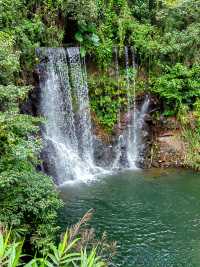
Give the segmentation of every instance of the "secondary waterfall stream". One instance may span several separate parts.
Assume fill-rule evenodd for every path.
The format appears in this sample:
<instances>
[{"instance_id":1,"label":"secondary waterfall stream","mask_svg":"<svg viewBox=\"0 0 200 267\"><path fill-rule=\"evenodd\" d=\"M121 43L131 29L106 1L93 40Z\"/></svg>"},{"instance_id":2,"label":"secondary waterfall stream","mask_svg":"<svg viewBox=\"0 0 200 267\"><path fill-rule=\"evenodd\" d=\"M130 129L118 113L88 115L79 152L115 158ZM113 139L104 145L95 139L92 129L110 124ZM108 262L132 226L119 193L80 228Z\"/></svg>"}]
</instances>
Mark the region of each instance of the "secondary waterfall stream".
<instances>
[{"instance_id":1,"label":"secondary waterfall stream","mask_svg":"<svg viewBox=\"0 0 200 267\"><path fill-rule=\"evenodd\" d=\"M40 113L47 119L42 128L42 134L45 145L46 163L49 172L56 180L57 184L62 184L68 181L75 180L80 180L85 181L90 180L97 176L110 172L114 169L125 167L134 168L137 157L137 148L139 140L140 128L138 123L142 122L144 113L148 110L148 101L145 101L141 111L135 109L135 93L132 100L129 88L130 83L128 74L129 70L129 61L128 48L125 48L125 52L127 79L127 93L128 109L127 114L130 116L127 128L119 138L118 146L114 149L117 156L113 160L112 166L108 166L103 168L95 163L93 143L94 139L92 129L88 91L86 68L84 60L81 59L80 52L78 47L72 47L68 48L41 48L37 49L37 55L41 61L38 67L41 93L40 96ZM126 154L127 164L121 166L120 159L122 154L121 145L121 141L126 143ZM119 76L119 66L117 65L118 70L116 76ZM120 123L120 107L119 114L118 123ZM118 64L117 59L117 50L116 53L116 64Z\"/></svg>"},{"instance_id":2,"label":"secondary waterfall stream","mask_svg":"<svg viewBox=\"0 0 200 267\"><path fill-rule=\"evenodd\" d=\"M150 102L148 96L145 99L139 110L136 106L135 79L136 71L136 67L134 49L126 46L124 49L126 78L127 104L126 117L127 123L126 128L118 137L118 141L116 149L117 153L114 161L113 168L119 168L127 167L131 169L137 169L136 163L139 156L139 147L142 142L141 135L141 131L144 124L144 116L148 111ZM116 46L114 50L115 56L115 67L116 77L118 84L120 74L119 73L119 61L118 63L119 52ZM120 129L122 128L121 121L121 106L119 103L118 114L118 128Z\"/></svg>"}]
</instances>

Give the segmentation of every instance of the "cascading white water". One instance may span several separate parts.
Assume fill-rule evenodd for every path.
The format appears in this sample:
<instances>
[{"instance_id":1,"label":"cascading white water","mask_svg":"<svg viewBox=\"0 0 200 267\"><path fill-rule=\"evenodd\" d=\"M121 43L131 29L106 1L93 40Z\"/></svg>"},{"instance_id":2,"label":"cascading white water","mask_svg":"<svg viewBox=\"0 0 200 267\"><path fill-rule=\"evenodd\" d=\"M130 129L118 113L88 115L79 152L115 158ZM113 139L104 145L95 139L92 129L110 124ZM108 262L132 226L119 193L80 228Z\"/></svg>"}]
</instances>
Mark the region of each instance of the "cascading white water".
<instances>
[{"instance_id":1,"label":"cascading white water","mask_svg":"<svg viewBox=\"0 0 200 267\"><path fill-rule=\"evenodd\" d=\"M139 157L139 151L143 141L141 137L142 136L141 134L143 127L145 123L145 116L148 111L149 105L150 104L149 97L145 97L144 101L140 109L137 109L136 104L135 80L135 76L133 72L132 96L130 90L130 80L128 71L129 69L129 51L128 47L125 47L125 57L126 67L127 83L127 87L128 109L127 107L128 112L130 118L126 135L127 141L126 140L127 148L127 159L129 167L133 169L137 168L136 163ZM132 48L131 46L130 51L132 55L132 66L134 72L136 70L135 55L133 47Z\"/></svg>"},{"instance_id":2,"label":"cascading white water","mask_svg":"<svg viewBox=\"0 0 200 267\"><path fill-rule=\"evenodd\" d=\"M142 138L141 132L144 125L145 117L145 116L147 113L149 108L150 102L150 100L148 96L146 96L140 110L138 111L136 111L136 129L135 134L137 142L137 147L141 146L143 142L141 136ZM138 147L137 149L137 155L138 153Z\"/></svg>"},{"instance_id":3,"label":"cascading white water","mask_svg":"<svg viewBox=\"0 0 200 267\"><path fill-rule=\"evenodd\" d=\"M128 123L127 127L128 127L126 135L127 158L129 168L136 168L136 167L135 163L137 158L137 148L136 129L136 112L135 105L134 106L132 110L131 105L132 101L135 103L135 95L133 96L131 96L130 86L129 67L129 49L126 45L125 50L125 64L126 70L127 90L127 113L129 117ZM134 65L134 62L132 62L132 65Z\"/></svg>"},{"instance_id":4,"label":"cascading white water","mask_svg":"<svg viewBox=\"0 0 200 267\"><path fill-rule=\"evenodd\" d=\"M75 47L71 47L67 49L70 65L72 85L75 93L77 102L76 104L78 109L77 112L78 117L77 130L79 138L80 151L82 156L87 163L92 167L94 164L94 158L93 143L91 131L91 125L90 108L88 94L88 89L87 82L84 71L81 67L81 61L80 57L79 48Z\"/></svg>"},{"instance_id":5,"label":"cascading white water","mask_svg":"<svg viewBox=\"0 0 200 267\"><path fill-rule=\"evenodd\" d=\"M121 134L121 109L120 96L118 96L118 107L117 122L117 126L118 130L120 133L118 137L117 143L115 151L115 157L112 165L112 169L114 169L114 170L119 168L121 164L120 163L122 156L122 152L121 147L123 143L123 138L124 140L123 134ZM118 59L119 57L118 52L118 48L116 47L114 48L115 62L115 73L117 84L118 90L119 92L119 63Z\"/></svg>"},{"instance_id":6,"label":"cascading white water","mask_svg":"<svg viewBox=\"0 0 200 267\"><path fill-rule=\"evenodd\" d=\"M139 156L139 148L142 143L141 132L142 128L144 124L144 116L148 110L149 104L149 99L147 98L145 99L140 111L136 107L135 79L136 68L135 57L133 48L129 49L129 47L124 47L125 61L126 78L127 100L127 106L126 117L127 123L125 131L119 135L117 144L116 149L116 155L114 160L113 169L127 167L133 169L137 169L136 164L137 160ZM117 47L114 51L115 53L115 68L117 73L116 78L119 79L119 68L117 56L118 56ZM120 109L119 107L118 123L118 127L122 128L121 127L120 113ZM130 65L130 51L131 55L132 65ZM130 75L134 75L133 76L133 81L130 80Z\"/></svg>"},{"instance_id":7,"label":"cascading white water","mask_svg":"<svg viewBox=\"0 0 200 267\"><path fill-rule=\"evenodd\" d=\"M68 48L43 48L37 49L37 54L41 61L38 67L40 82L41 95L40 100L40 113L47 119L42 128L42 133L45 144L46 160L48 167L49 173L54 176L59 185L72 180L80 180L85 181L90 180L99 175L111 173L109 171L96 165L94 158L93 139L91 122L90 107L87 82L86 67L84 62L81 62L80 52L78 47L72 47ZM121 113L120 100L119 98L118 128L120 133L114 155L113 163L107 167L113 170L130 167L129 168L135 169L138 155L138 146L142 141L140 134L144 120L144 115L147 111L149 104L149 99L145 100L140 111L136 109L135 96L135 84L132 86L129 75L129 48L125 46L125 59L127 87L127 104L128 102L127 113L128 119L127 128L123 131L121 124ZM119 72L118 51L116 47L115 52L115 57L116 77L119 90ZM134 55L132 52L132 68L136 68ZM130 92L133 88L134 92Z\"/></svg>"},{"instance_id":8,"label":"cascading white water","mask_svg":"<svg viewBox=\"0 0 200 267\"><path fill-rule=\"evenodd\" d=\"M55 176L59 185L69 180L81 180L86 181L93 178L97 173L101 173L104 170L94 165L93 152L90 111L88 96L88 90L87 83L82 70L79 48L68 48L66 54L66 49L62 48L41 48L36 51L41 60L39 67L39 73L41 93L40 109L41 113L47 120L45 124L42 132L46 147L48 160L48 164L53 166Z\"/></svg>"},{"instance_id":9,"label":"cascading white water","mask_svg":"<svg viewBox=\"0 0 200 267\"><path fill-rule=\"evenodd\" d=\"M131 47L132 61L132 67L134 72L133 75L133 122L134 132L136 132L136 111L137 113L136 106L136 93L135 82L137 66L136 65L135 54L134 49L135 48ZM136 136L134 133L134 143L136 143Z\"/></svg>"}]
</instances>

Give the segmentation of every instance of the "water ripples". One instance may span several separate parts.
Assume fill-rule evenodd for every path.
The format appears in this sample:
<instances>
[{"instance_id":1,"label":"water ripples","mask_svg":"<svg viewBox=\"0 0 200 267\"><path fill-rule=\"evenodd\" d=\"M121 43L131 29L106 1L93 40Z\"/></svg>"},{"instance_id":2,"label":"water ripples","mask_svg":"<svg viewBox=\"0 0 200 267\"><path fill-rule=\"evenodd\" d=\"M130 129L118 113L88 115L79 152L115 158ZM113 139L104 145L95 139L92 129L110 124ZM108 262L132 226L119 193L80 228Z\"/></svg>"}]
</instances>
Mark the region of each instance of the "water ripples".
<instances>
[{"instance_id":1,"label":"water ripples","mask_svg":"<svg viewBox=\"0 0 200 267\"><path fill-rule=\"evenodd\" d=\"M129 267L199 267L200 255L200 181L197 176L189 172L173 172L169 173L163 178L162 174L154 180L154 174L144 173L132 173L130 172L111 177L85 187L70 189L70 197L68 197L68 188L62 189L62 195L67 204L61 218L61 224L68 222L76 222L89 208L94 208L95 212L90 225L95 228L98 235L103 232L106 231L111 240L116 240L118 248L116 256L114 260L114 266ZM193 179L193 183L188 178Z\"/></svg>"}]
</instances>

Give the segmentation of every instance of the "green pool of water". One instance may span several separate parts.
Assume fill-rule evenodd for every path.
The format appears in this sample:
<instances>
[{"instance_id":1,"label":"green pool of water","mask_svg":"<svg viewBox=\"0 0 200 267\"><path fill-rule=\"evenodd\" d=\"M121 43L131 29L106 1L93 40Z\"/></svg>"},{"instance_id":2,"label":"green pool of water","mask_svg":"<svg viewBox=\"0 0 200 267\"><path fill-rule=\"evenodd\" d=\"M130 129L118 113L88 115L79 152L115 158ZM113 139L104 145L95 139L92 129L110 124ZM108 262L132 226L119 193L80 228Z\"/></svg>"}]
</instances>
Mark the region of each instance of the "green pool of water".
<instances>
[{"instance_id":1,"label":"green pool of water","mask_svg":"<svg viewBox=\"0 0 200 267\"><path fill-rule=\"evenodd\" d=\"M60 223L63 229L71 223L77 222L80 217L87 211L92 208L95 210L93 217L90 223L96 230L98 235L106 230L109 240L117 240L117 254L114 259L114 266L131 267L200 267L200 174L189 171L177 170L149 170L147 171L130 171L107 177L102 178L88 184L83 184L67 185L61 189L61 195L66 204L61 216L60 217Z\"/></svg>"}]
</instances>

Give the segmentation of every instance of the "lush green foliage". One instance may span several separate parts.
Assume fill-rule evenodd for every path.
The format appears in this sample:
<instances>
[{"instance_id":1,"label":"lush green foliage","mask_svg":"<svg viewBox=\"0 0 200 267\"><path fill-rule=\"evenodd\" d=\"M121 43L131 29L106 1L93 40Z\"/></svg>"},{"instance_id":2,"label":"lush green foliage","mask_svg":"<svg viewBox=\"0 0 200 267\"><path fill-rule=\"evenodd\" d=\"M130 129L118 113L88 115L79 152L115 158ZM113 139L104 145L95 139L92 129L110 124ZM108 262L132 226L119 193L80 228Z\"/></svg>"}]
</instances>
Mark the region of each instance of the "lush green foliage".
<instances>
[{"instance_id":1,"label":"lush green foliage","mask_svg":"<svg viewBox=\"0 0 200 267\"><path fill-rule=\"evenodd\" d=\"M169 107L176 113L183 104L187 104L189 106L197 100L200 96L200 65L194 65L190 68L177 62L177 64L171 68L169 67L165 74L157 78L154 78L154 81L152 83L153 87L152 91L158 94L160 98L162 98L165 103L166 107ZM166 68L167 69L167 65Z\"/></svg>"},{"instance_id":2,"label":"lush green foliage","mask_svg":"<svg viewBox=\"0 0 200 267\"><path fill-rule=\"evenodd\" d=\"M56 211L60 205L53 183L50 178L43 174L36 171L36 168L39 163L38 157L41 148L41 144L40 140L37 136L39 129L40 118L35 118L28 115L20 114L18 107L19 102L23 100L29 88L25 87L17 87L12 84L7 86L0 86L0 99L2 112L0 110L0 206L1 210L0 217L0 221L16 226L25 226L30 235L32 241L37 242L37 238L44 238L48 237L51 239L56 229L55 225Z\"/></svg>"},{"instance_id":3,"label":"lush green foliage","mask_svg":"<svg viewBox=\"0 0 200 267\"><path fill-rule=\"evenodd\" d=\"M127 94L129 93L127 90L127 83L125 75L120 76L118 81L116 81L116 78L107 76L108 75L103 75L99 77L101 78L95 76L91 76L89 82L90 91L91 105L92 109L95 113L101 124L107 131L112 131L113 127L117 122L117 117L119 109L124 112L127 110Z\"/></svg>"},{"instance_id":4,"label":"lush green foliage","mask_svg":"<svg viewBox=\"0 0 200 267\"><path fill-rule=\"evenodd\" d=\"M111 244L105 243L105 237L103 241L94 241L94 233L93 229L83 229L89 219L91 218L91 213L88 211L80 221L69 229L63 234L59 243L57 246L52 243L45 246L43 250L35 250L35 257L33 258L29 255L23 255L23 246L26 241L23 230L17 231L13 229L9 231L4 227L0 224L0 265L3 267L15 267L19 266L32 267L51 267L55 266L60 267L72 267L76 266L85 267L107 267L107 260L103 260L101 253L105 245L107 252L110 251L110 255L112 255Z\"/></svg>"},{"instance_id":5,"label":"lush green foliage","mask_svg":"<svg viewBox=\"0 0 200 267\"><path fill-rule=\"evenodd\" d=\"M35 62L35 48L39 46L55 46L60 44L62 40L63 36L63 31L60 26L56 21L61 2L59 1L47 1L49 0L41 1L6 0L1 2L1 11L0 18L2 30L2 35L8 35L10 39L14 42L16 48L20 51L21 57L21 65L23 70L28 67L29 69ZM1 41L3 36L0 36Z\"/></svg>"},{"instance_id":6,"label":"lush green foliage","mask_svg":"<svg viewBox=\"0 0 200 267\"><path fill-rule=\"evenodd\" d=\"M198 12L200 4L199 0L185 1L162 1L114 0L105 1L103 0L92 0L88 1L82 0L75 1L71 0L66 1L62 0L52 1L27 1L15 0L15 2L7 0L3 4L2 20L3 24L3 35L2 40L6 40L10 43L14 42L15 46L20 52L20 61L25 64L28 68L34 64L35 60L33 55L33 51L35 47L46 45L55 46L66 40L80 44L82 56L84 56L87 50L99 67L108 70L113 59L113 48L116 44L120 49L122 55L124 45L134 46L139 69L139 73L136 84L143 84L143 91L147 88L156 93L165 104L166 108L174 110L174 106L178 108L180 101L180 94L181 90L177 87L184 87L184 91L189 97L189 103L191 99L191 94L198 95L195 91L199 90L198 77L194 77L195 82L188 85L188 79L182 79L178 81L182 70L185 76L189 76L193 79L192 72L199 69L199 48L200 38L199 29L200 17ZM111 128L115 120L114 117L102 119L104 116L100 109L96 108L100 119L104 123L109 124ZM10 58L7 68L11 67L16 68L12 52L8 51ZM179 95L174 97L172 101L168 101L173 88ZM116 114L117 104L112 109L114 114ZM96 107L101 107L100 102L96 101ZM106 101L105 105L108 110L109 101ZM177 72L177 77L174 79L175 72ZM164 85L165 82L169 82L168 86Z\"/></svg>"},{"instance_id":7,"label":"lush green foliage","mask_svg":"<svg viewBox=\"0 0 200 267\"><path fill-rule=\"evenodd\" d=\"M182 127L182 135L183 139L185 142L185 165L197 170L200 170L200 100L198 99L194 104L194 108L193 112L190 111L188 106L186 105L181 105L178 115L178 118L181 123Z\"/></svg>"},{"instance_id":8,"label":"lush green foliage","mask_svg":"<svg viewBox=\"0 0 200 267\"><path fill-rule=\"evenodd\" d=\"M22 254L22 249L23 241L19 241L17 242L13 240L12 242L11 239L11 231L7 231L2 228L0 231L0 264L2 267L5 266L14 267L19 266L21 254ZM3 234L2 232L3 230Z\"/></svg>"},{"instance_id":9,"label":"lush green foliage","mask_svg":"<svg viewBox=\"0 0 200 267\"><path fill-rule=\"evenodd\" d=\"M193 127L188 123L183 125L184 131L184 138L187 147L186 156L186 165L199 169L199 148L200 144L199 127L199 121L196 109L197 104L200 98L200 64L199 60L200 56L200 15L199 11L200 5L200 1L128 1L124 0L118 1L109 1L99 1L99 13L98 21L94 20L93 22L96 26L96 33L99 38L98 45L92 47L86 40L85 45L101 67L109 74L112 58L113 60L113 46L118 45L122 58L124 45L134 46L138 67L138 74L135 81L136 91L150 91L160 99L161 105L161 113L166 116L175 115L182 121L184 117L180 115L183 110L183 106L185 106L188 114L193 114L192 118L188 119L192 121ZM92 106L96 113L101 123L110 130L116 122L117 111L120 107L119 103L122 99L122 106L126 105L122 98L118 94L117 86L108 82L102 84L101 78L90 87L91 92Z\"/></svg>"},{"instance_id":10,"label":"lush green foliage","mask_svg":"<svg viewBox=\"0 0 200 267\"><path fill-rule=\"evenodd\" d=\"M87 52L101 70L101 78L92 75L89 82L90 88L91 106L103 127L110 131L117 121L117 110L126 111L127 99L127 87L123 63L120 69L120 77L117 82L112 64L113 58L113 47L118 45L120 53L120 63L124 61L123 49L125 45L134 47L138 66L137 76L134 72L130 79L135 78L131 85L133 90L135 84L137 90L150 91L158 96L164 109L160 111L166 115L174 113L180 115L183 109L192 115L194 126L191 131L189 122L184 124L185 134L185 139L188 143L188 162L195 162L199 167L199 141L200 117L199 113L200 83L199 65L200 51L200 0L175 1L133 0L67 0L5 0L1 2L0 23L0 154L0 220L16 226L24 226L29 233L29 239L40 245L39 238L46 238L47 243L51 239L55 229L56 210L60 207L56 192L50 178L35 170L40 163L38 159L41 147L41 142L39 138L39 130L40 118L35 118L20 113L20 106L27 97L31 89L30 85L33 81L32 71L37 61L35 54L35 48L43 46L58 46L66 42L75 42L81 45L82 57ZM179 116L180 120L184 120L184 116ZM85 257L84 249L81 254Z\"/></svg>"},{"instance_id":11,"label":"lush green foliage","mask_svg":"<svg viewBox=\"0 0 200 267\"><path fill-rule=\"evenodd\" d=\"M17 238L12 236L12 232L10 231L3 230L4 233L0 232L0 263L2 267L15 267L19 266L30 267L51 267L55 266L60 267L71 267L75 266L86 267L106 267L107 265L97 254L97 247L93 247L89 252L85 249L81 248L80 253L77 249L77 245L79 238L70 239L70 234L68 230L65 233L58 246L51 244L49 252L44 253L42 258L36 257L31 260L27 263L22 259L26 257L22 252L24 241L22 238Z\"/></svg>"},{"instance_id":12,"label":"lush green foliage","mask_svg":"<svg viewBox=\"0 0 200 267\"><path fill-rule=\"evenodd\" d=\"M15 227L23 227L27 230L28 240L38 246L51 242L57 228L55 223L56 221L57 210L61 205L51 178L41 173L36 170L40 163L39 159L39 155L41 148L41 142L39 138L39 126L41 119L20 113L20 106L27 97L32 86L24 86L29 81L22 79L26 76L26 72L21 73L22 69L34 64L33 49L37 46L42 44L43 38L49 38L53 33L53 29L50 21L43 22L44 14L40 15L41 10L49 11L49 20L54 11L53 6L49 6L50 2L38 4L32 1L7 1L1 2L1 16L0 21L3 28L0 34L0 136L0 221ZM32 11L38 5L38 12ZM48 37L48 30L50 34ZM43 41L47 44L49 42Z\"/></svg>"},{"instance_id":13,"label":"lush green foliage","mask_svg":"<svg viewBox=\"0 0 200 267\"><path fill-rule=\"evenodd\" d=\"M113 76L113 86L108 81L108 86L102 85L102 81L107 74L107 80L112 80L109 74L112 67L113 55L113 47L117 45L120 50L120 55L123 59L123 50L125 45L133 46L135 51L138 67L138 74L136 78L136 90L148 90L157 95L164 104L164 114L168 114L177 113L181 104L187 104L191 109L193 104L199 96L200 87L199 78L200 34L199 29L200 18L199 11L200 1L153 1L138 1L116 0L102 1L102 0L86 2L80 1L70 1L70 7L74 16L74 20L78 22L74 34L75 38L82 47L82 53L84 56L86 49L93 59L104 72L100 81L90 87L92 103L92 107L95 111L101 123L110 130L116 122L116 114L119 107L116 98L117 93L113 93L113 88L116 88ZM84 12L81 12L78 3L83 6ZM89 5L92 11L89 16ZM98 94L94 93L99 90Z\"/></svg>"}]
</instances>

